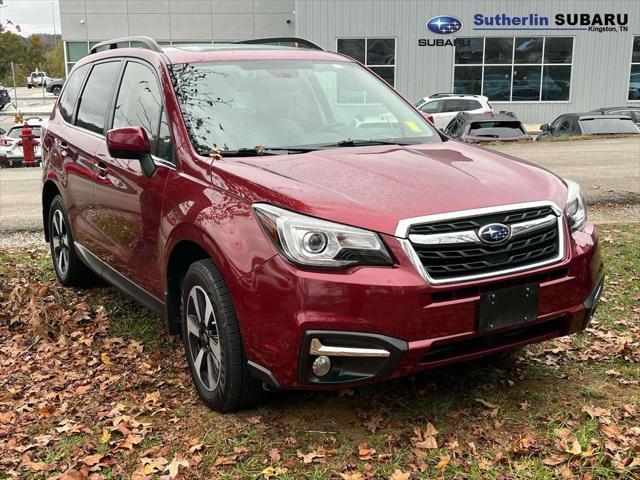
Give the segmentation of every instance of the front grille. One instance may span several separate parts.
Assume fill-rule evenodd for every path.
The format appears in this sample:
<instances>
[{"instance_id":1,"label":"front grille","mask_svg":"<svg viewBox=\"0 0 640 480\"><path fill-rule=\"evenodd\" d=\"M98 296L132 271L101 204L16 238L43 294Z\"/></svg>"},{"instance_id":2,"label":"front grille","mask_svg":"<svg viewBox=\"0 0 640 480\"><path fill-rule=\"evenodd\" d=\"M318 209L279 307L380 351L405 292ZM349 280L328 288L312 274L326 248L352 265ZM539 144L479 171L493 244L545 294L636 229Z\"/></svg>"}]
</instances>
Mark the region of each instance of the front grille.
<instances>
[{"instance_id":1,"label":"front grille","mask_svg":"<svg viewBox=\"0 0 640 480\"><path fill-rule=\"evenodd\" d=\"M560 253L560 236L556 214L550 206L507 211L451 220L446 220L413 225L409 229L409 239L422 266L431 279L442 281L452 281L472 276L488 276L512 269L524 269L528 266L551 261L558 258ZM475 233L483 226L494 223L500 223L513 228L532 221L541 223L534 228L524 229L504 243L497 245L491 245L481 242ZM458 232L464 237L464 241L454 238ZM439 243L429 243L437 237ZM472 233L472 239L466 234Z\"/></svg>"}]
</instances>

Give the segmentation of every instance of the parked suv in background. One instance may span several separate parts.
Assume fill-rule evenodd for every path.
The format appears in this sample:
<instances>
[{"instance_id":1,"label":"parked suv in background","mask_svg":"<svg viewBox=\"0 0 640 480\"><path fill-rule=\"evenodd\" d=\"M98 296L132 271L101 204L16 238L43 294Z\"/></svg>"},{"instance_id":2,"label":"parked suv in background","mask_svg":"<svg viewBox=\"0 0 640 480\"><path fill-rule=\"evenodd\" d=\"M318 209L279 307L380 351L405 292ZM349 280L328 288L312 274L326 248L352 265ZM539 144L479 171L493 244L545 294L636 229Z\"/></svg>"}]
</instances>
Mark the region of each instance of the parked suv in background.
<instances>
[{"instance_id":1,"label":"parked suv in background","mask_svg":"<svg viewBox=\"0 0 640 480\"><path fill-rule=\"evenodd\" d=\"M248 406L261 388L327 389L390 379L456 361L464 361L583 330L588 325L603 286L603 268L594 227L588 220L579 186L531 164L451 140L438 132L391 87L353 60L296 39L303 48L270 45L224 44L160 48L152 39L137 37L101 43L74 66L43 134L44 168L42 198L44 227L57 276L64 285L82 286L97 274L166 317L168 332L181 333L194 384L203 402L224 412ZM339 102L341 88L362 90L370 103L346 105ZM118 49L119 42L136 41L147 48Z\"/></svg>"},{"instance_id":2,"label":"parked suv in background","mask_svg":"<svg viewBox=\"0 0 640 480\"><path fill-rule=\"evenodd\" d=\"M420 99L415 105L418 110L433 117L435 126L443 130L455 116L460 112L467 112L473 114L492 114L493 110L486 96L476 95L469 95L449 93L439 93Z\"/></svg>"},{"instance_id":3,"label":"parked suv in background","mask_svg":"<svg viewBox=\"0 0 640 480\"><path fill-rule=\"evenodd\" d=\"M525 127L518 119L513 112L501 112L497 114L472 114L465 112L461 112L451 121L443 131L447 135L452 138L469 143L501 141L526 141L533 140L533 137L527 133Z\"/></svg>"},{"instance_id":4,"label":"parked suv in background","mask_svg":"<svg viewBox=\"0 0 640 480\"><path fill-rule=\"evenodd\" d=\"M47 83L46 87L46 91L53 94L57 96L59 95L66 79L64 78L59 78L57 79L53 79L49 82Z\"/></svg>"}]
</instances>

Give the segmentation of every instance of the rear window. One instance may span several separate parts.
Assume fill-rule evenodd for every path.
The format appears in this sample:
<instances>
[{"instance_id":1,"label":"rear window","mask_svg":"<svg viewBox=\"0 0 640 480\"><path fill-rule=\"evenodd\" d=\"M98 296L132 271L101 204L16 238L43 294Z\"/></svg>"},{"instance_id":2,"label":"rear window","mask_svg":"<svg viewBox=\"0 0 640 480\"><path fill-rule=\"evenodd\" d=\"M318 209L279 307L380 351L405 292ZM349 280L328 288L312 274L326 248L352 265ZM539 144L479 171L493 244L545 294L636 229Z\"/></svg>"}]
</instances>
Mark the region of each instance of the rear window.
<instances>
[{"instance_id":1,"label":"rear window","mask_svg":"<svg viewBox=\"0 0 640 480\"><path fill-rule=\"evenodd\" d=\"M59 111L63 119L68 122L72 122L73 111L83 82L89 67L89 65L83 65L72 72L70 77L65 87L59 102Z\"/></svg>"},{"instance_id":2,"label":"rear window","mask_svg":"<svg viewBox=\"0 0 640 480\"><path fill-rule=\"evenodd\" d=\"M579 121L583 134L608 134L631 133L639 133L638 127L636 126L631 118L628 117L624 118L581 118Z\"/></svg>"},{"instance_id":3,"label":"rear window","mask_svg":"<svg viewBox=\"0 0 640 480\"><path fill-rule=\"evenodd\" d=\"M14 127L8 132L7 136L8 138L19 139L21 136L22 127ZM33 136L37 138L40 138L41 134L41 130L40 126L30 126Z\"/></svg>"},{"instance_id":4,"label":"rear window","mask_svg":"<svg viewBox=\"0 0 640 480\"><path fill-rule=\"evenodd\" d=\"M103 133L106 113L111 95L111 92L120 68L120 61L100 63L94 66L87 81L81 97L76 120L76 125L82 128L101 134Z\"/></svg>"},{"instance_id":5,"label":"rear window","mask_svg":"<svg viewBox=\"0 0 640 480\"><path fill-rule=\"evenodd\" d=\"M514 138L522 136L526 134L521 125L520 122L498 121L492 122L475 122L471 123L471 127L469 132L469 136L493 138Z\"/></svg>"},{"instance_id":6,"label":"rear window","mask_svg":"<svg viewBox=\"0 0 640 480\"><path fill-rule=\"evenodd\" d=\"M10 138L16 139L20 137L20 135L22 127L16 127L14 128L13 128L8 132L7 137Z\"/></svg>"}]
</instances>

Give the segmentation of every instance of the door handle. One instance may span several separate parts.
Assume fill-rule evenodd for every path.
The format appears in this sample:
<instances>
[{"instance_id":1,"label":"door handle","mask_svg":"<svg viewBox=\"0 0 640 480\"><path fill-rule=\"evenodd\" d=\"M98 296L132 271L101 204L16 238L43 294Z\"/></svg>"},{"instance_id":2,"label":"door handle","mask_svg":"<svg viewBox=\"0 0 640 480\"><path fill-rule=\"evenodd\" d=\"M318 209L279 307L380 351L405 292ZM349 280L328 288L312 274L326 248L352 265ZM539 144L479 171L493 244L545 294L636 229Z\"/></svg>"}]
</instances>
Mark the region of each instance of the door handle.
<instances>
[{"instance_id":1,"label":"door handle","mask_svg":"<svg viewBox=\"0 0 640 480\"><path fill-rule=\"evenodd\" d=\"M56 138L55 141L56 144L59 152L62 157L63 157L67 156L68 152L68 146L66 142L62 140Z\"/></svg>"},{"instance_id":2,"label":"door handle","mask_svg":"<svg viewBox=\"0 0 640 480\"><path fill-rule=\"evenodd\" d=\"M108 167L106 163L102 161L98 161L95 165L95 169L97 174L100 178L106 178L108 171Z\"/></svg>"}]
</instances>

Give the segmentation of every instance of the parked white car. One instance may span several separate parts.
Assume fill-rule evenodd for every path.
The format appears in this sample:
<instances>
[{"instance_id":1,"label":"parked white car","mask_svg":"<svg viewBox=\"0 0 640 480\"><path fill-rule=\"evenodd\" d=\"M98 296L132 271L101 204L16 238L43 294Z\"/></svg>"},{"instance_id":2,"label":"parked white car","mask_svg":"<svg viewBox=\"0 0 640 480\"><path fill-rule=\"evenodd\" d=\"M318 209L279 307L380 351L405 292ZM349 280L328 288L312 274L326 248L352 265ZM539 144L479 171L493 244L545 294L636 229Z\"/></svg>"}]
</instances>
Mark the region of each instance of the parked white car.
<instances>
[{"instance_id":1,"label":"parked white car","mask_svg":"<svg viewBox=\"0 0 640 480\"><path fill-rule=\"evenodd\" d=\"M416 108L422 112L431 115L437 128L444 129L453 118L460 112L467 112L473 114L493 114L493 109L486 96L476 95L469 95L449 93L439 93L423 98L415 104Z\"/></svg>"},{"instance_id":2,"label":"parked white car","mask_svg":"<svg viewBox=\"0 0 640 480\"><path fill-rule=\"evenodd\" d=\"M34 71L26 78L27 82L27 88L37 87L41 87L45 86L52 80L50 76L46 72L40 71Z\"/></svg>"},{"instance_id":3,"label":"parked white car","mask_svg":"<svg viewBox=\"0 0 640 480\"><path fill-rule=\"evenodd\" d=\"M24 123L16 123L7 131L5 135L0 136L0 158L3 162L8 160L19 161L23 160L23 151L21 141L21 133ZM32 130L34 137L39 141L41 134L41 128L46 121L39 117L26 118L26 121ZM37 160L41 160L41 147L39 144L34 147L34 153Z\"/></svg>"}]
</instances>

